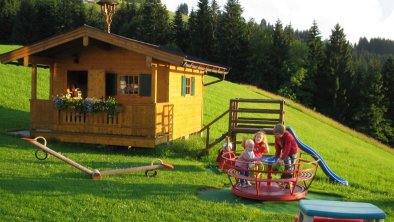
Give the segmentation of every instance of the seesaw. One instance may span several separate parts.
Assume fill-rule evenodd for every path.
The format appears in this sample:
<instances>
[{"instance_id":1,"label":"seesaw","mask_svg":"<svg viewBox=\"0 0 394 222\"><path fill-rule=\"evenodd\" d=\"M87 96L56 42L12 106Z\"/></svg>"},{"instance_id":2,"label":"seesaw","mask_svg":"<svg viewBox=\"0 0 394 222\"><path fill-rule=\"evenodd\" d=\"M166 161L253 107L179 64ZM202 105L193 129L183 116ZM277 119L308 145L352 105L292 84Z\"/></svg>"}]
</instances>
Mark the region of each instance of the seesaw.
<instances>
[{"instance_id":1,"label":"seesaw","mask_svg":"<svg viewBox=\"0 0 394 222\"><path fill-rule=\"evenodd\" d=\"M145 171L146 176L157 176L157 169L163 168L167 168L174 169L173 165L166 163L159 159L153 160L149 166L132 167L132 168L119 169L100 171L96 169L91 170L80 164L72 160L53 150L46 146L47 142L45 138L41 136L39 136L33 139L29 138L22 138L22 139L31 143L36 146L40 150L37 150L35 154L37 159L42 160L47 159L48 153L63 161L76 168L90 175L91 175L92 179L101 179L101 177L106 176L118 174L133 173L131 172ZM44 151L44 156L41 157L37 151ZM152 175L148 175L150 171L154 171ZM43 144L37 141L40 139L43 141ZM161 163L155 165L153 164L158 161Z\"/></svg>"}]
</instances>

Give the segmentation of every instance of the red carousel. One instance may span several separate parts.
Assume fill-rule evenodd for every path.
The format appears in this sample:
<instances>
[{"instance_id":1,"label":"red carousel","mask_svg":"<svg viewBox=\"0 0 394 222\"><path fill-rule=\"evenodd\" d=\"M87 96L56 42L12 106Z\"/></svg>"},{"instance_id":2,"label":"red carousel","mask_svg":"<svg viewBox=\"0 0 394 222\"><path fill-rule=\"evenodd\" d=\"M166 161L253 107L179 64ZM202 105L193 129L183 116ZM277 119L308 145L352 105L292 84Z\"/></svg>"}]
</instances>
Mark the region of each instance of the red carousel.
<instances>
[{"instance_id":1,"label":"red carousel","mask_svg":"<svg viewBox=\"0 0 394 222\"><path fill-rule=\"evenodd\" d=\"M231 151L228 152L223 152L221 156L221 161L218 161L219 167L223 169L227 174L232 186L232 192L236 195L245 198L259 200L271 200L281 201L302 199L306 196L309 188L315 177L315 174L318 167L318 160L314 160L310 155L302 153L296 160L295 164L292 163L291 170L284 170L284 164L276 164L276 158L271 156L264 156L257 162L246 163L250 166L248 169L237 167L235 163L238 161L236 155ZM240 171L249 171L249 176L240 175ZM241 186L240 180L246 180L248 185L246 186Z\"/></svg>"}]
</instances>

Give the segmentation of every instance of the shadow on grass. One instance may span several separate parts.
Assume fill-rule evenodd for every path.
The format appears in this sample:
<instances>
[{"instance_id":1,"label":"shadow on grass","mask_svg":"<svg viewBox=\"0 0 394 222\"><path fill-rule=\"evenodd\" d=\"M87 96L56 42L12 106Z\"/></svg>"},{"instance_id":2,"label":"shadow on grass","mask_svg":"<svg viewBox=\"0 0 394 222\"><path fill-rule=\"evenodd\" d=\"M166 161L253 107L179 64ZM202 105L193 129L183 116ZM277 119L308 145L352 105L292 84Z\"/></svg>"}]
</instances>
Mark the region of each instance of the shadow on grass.
<instances>
[{"instance_id":1,"label":"shadow on grass","mask_svg":"<svg viewBox=\"0 0 394 222\"><path fill-rule=\"evenodd\" d=\"M0 130L1 133L5 133L9 131L26 129L28 128L29 118L29 113L24 111L7 108L1 105L0 106L0 123L1 121Z\"/></svg>"},{"instance_id":2,"label":"shadow on grass","mask_svg":"<svg viewBox=\"0 0 394 222\"><path fill-rule=\"evenodd\" d=\"M155 183L155 178L148 178L142 183L133 183L130 179L127 181L97 180L86 179L87 175L81 174L79 178L75 178L74 175L68 174L62 174L60 179L60 175L56 175L52 177L37 177L33 178L29 177L24 177L12 176L0 178L1 187L8 192L18 195L35 195L38 193L48 196L61 196L67 198L67 196L72 198L79 195L89 195L108 198L119 199L155 199L160 196L167 196L175 199L178 196L183 196L188 193L199 188L199 185L181 184L183 185L173 184L165 184ZM68 175L72 177L67 177Z\"/></svg>"},{"instance_id":3,"label":"shadow on grass","mask_svg":"<svg viewBox=\"0 0 394 222\"><path fill-rule=\"evenodd\" d=\"M264 201L252 200L238 197L232 193L231 186L226 188L220 189L209 189L199 193L199 198L205 200L215 202L221 202L237 204L244 204L249 207L254 207L262 210L266 212L281 213L297 214L299 211L299 207L298 200L292 201ZM309 191L305 199L314 200L333 200L338 201L342 200L342 197L334 194L325 193L321 192L313 192Z\"/></svg>"}]
</instances>

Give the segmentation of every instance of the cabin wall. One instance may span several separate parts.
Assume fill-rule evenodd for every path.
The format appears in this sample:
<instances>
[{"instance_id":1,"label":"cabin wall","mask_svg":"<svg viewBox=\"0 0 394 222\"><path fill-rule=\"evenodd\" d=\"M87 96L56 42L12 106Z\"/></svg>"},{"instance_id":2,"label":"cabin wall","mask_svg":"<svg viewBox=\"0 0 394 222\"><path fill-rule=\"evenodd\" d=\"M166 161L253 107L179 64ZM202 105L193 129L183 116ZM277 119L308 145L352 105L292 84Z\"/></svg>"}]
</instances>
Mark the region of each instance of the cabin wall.
<instances>
[{"instance_id":1,"label":"cabin wall","mask_svg":"<svg viewBox=\"0 0 394 222\"><path fill-rule=\"evenodd\" d=\"M192 133L198 132L202 128L203 124L203 72L201 71L180 67L170 66L170 84L169 90L170 98L169 102L174 105L173 112L173 138L178 138L183 136L187 136ZM190 78L194 77L195 83L194 95L182 95L182 76L186 76L186 78Z\"/></svg>"},{"instance_id":2,"label":"cabin wall","mask_svg":"<svg viewBox=\"0 0 394 222\"><path fill-rule=\"evenodd\" d=\"M53 81L52 96L57 95L65 94L68 87L67 82L67 71L88 71L88 86L87 95L81 95L84 97L93 97L98 98L105 97L105 73L117 74L117 88L118 92L116 97L117 101L124 103L152 103L152 97L132 97L128 95L121 95L118 88L119 86L120 76L125 75L152 74L152 69L146 65L146 56L116 47L108 46L105 47L92 41L90 45L81 49L77 52L70 51L57 56L56 61Z\"/></svg>"}]
</instances>

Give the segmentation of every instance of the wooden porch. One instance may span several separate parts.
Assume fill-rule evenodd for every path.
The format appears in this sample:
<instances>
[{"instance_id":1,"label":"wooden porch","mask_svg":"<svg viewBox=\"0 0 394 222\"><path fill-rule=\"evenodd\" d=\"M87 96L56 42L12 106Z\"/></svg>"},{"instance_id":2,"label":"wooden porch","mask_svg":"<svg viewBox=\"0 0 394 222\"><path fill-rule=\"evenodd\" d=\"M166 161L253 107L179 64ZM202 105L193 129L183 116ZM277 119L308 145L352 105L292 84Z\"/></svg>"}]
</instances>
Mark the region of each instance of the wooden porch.
<instances>
[{"instance_id":1,"label":"wooden porch","mask_svg":"<svg viewBox=\"0 0 394 222\"><path fill-rule=\"evenodd\" d=\"M60 140L66 142L71 142L118 145L122 146L145 147L153 147L158 144L172 140L173 124L173 105L168 103L146 104L121 104L117 109L116 115L110 116L105 112L97 113L80 113L70 110L57 110L51 100L42 100L32 99L30 114L31 132L33 136L43 136Z\"/></svg>"}]
</instances>

